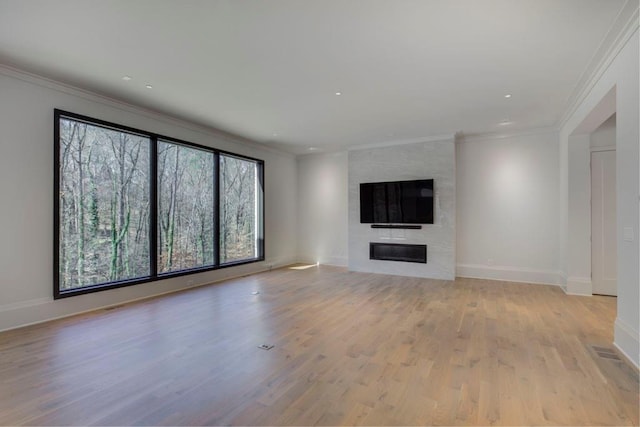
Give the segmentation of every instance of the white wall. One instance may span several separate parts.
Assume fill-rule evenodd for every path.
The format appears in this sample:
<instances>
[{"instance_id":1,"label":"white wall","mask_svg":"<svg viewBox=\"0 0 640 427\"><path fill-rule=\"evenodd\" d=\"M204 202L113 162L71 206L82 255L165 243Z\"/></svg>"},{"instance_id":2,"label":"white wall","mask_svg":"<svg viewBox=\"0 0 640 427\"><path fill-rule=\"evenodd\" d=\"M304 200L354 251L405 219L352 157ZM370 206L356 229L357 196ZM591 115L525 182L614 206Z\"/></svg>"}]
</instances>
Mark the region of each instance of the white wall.
<instances>
[{"instance_id":1,"label":"white wall","mask_svg":"<svg viewBox=\"0 0 640 427\"><path fill-rule=\"evenodd\" d=\"M640 309L640 273L639 269L640 247L638 242L639 208L638 204L640 175L639 170L640 139L639 122L640 113L639 100L639 55L638 14L626 38L621 39L624 43L590 85L590 89L576 106L563 125L560 133L561 177L562 189L560 218L562 242L566 242L568 234L568 200L567 196L569 176L569 141L572 134L583 132L589 133L598 127L608 116L602 118L600 122L588 123L594 112L611 91L615 90L616 134L616 160L617 172L616 177L618 253L618 283L617 318L615 323L614 342L636 365L640 364ZM572 248L565 244L563 248L562 258L566 263ZM630 234L631 239L625 239L625 232ZM561 267L566 271L566 264Z\"/></svg>"},{"instance_id":2,"label":"white wall","mask_svg":"<svg viewBox=\"0 0 640 427\"><path fill-rule=\"evenodd\" d=\"M0 196L2 200L0 217L0 330L170 291L188 286L189 282L201 284L265 269L272 265L281 265L296 261L296 162L294 156L260 148L255 144L123 104L9 69L0 68ZM257 263L79 296L53 301L53 109L61 109L157 133L262 159L265 161L266 262Z\"/></svg>"},{"instance_id":3,"label":"white wall","mask_svg":"<svg viewBox=\"0 0 640 427\"><path fill-rule=\"evenodd\" d=\"M350 151L348 155L349 181L349 270L358 271L453 280L455 276L455 219L456 215L455 148L453 136L449 139L410 144ZM372 229L370 224L360 224L360 208L359 183L380 182L414 179L434 179L435 198L434 203L434 224L426 224L419 230L402 230ZM427 244L427 264L373 260L369 259L369 242L413 244Z\"/></svg>"},{"instance_id":4,"label":"white wall","mask_svg":"<svg viewBox=\"0 0 640 427\"><path fill-rule=\"evenodd\" d=\"M457 209L457 276L472 277L554 284L559 283L557 223L558 201L558 135L554 132L542 132L537 134L479 138L462 140L457 143L456 155Z\"/></svg>"},{"instance_id":5,"label":"white wall","mask_svg":"<svg viewBox=\"0 0 640 427\"><path fill-rule=\"evenodd\" d=\"M568 246L573 249L568 253L567 275L565 291L570 294L579 295L592 295L591 266L591 200L590 139L589 135L574 135L569 139L568 148L569 152L568 159L569 176L568 181L569 188L568 195Z\"/></svg>"},{"instance_id":6,"label":"white wall","mask_svg":"<svg viewBox=\"0 0 640 427\"><path fill-rule=\"evenodd\" d=\"M592 295L592 268L591 235L592 231L591 220L591 149L615 148L615 113L590 134L586 133L571 135L568 140L568 212L567 231L568 251L566 268L567 274L565 290L568 294L579 295ZM606 115L605 111L616 106L603 102L602 111L597 114L600 120ZM615 101L615 96L611 95Z\"/></svg>"},{"instance_id":7,"label":"white wall","mask_svg":"<svg viewBox=\"0 0 640 427\"><path fill-rule=\"evenodd\" d=\"M461 276L555 284L560 284L558 252L558 134L554 132L543 132L538 134L474 139L458 142L456 148L457 274ZM346 231L346 199L348 167L345 153L304 155L298 158L299 202L299 236L298 247L301 261L340 264L347 258L346 240L339 237ZM403 150L400 145L395 150Z\"/></svg>"},{"instance_id":8,"label":"white wall","mask_svg":"<svg viewBox=\"0 0 640 427\"><path fill-rule=\"evenodd\" d=\"M590 135L590 148L610 148L615 149L616 127L616 116L617 115L613 114L592 133Z\"/></svg>"},{"instance_id":9,"label":"white wall","mask_svg":"<svg viewBox=\"0 0 640 427\"><path fill-rule=\"evenodd\" d=\"M298 257L301 262L316 263L346 266L348 261L347 248L348 216L348 168L346 151L337 153L304 155L298 158Z\"/></svg>"}]
</instances>

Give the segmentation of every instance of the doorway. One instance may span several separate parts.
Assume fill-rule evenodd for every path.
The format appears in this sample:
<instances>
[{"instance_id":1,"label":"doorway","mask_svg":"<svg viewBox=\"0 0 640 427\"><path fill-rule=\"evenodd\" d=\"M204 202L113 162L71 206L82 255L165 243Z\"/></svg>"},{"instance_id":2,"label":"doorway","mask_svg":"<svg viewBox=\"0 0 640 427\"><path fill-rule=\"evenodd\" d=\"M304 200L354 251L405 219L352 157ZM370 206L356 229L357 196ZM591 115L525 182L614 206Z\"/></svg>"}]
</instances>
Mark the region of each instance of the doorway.
<instances>
[{"instance_id":1,"label":"doorway","mask_svg":"<svg viewBox=\"0 0 640 427\"><path fill-rule=\"evenodd\" d=\"M591 270L592 294L617 296L617 263L616 198L616 117L614 113L596 129L590 134L591 213Z\"/></svg>"},{"instance_id":2,"label":"doorway","mask_svg":"<svg viewBox=\"0 0 640 427\"><path fill-rule=\"evenodd\" d=\"M616 227L616 154L615 150L591 151L591 184L592 202L591 207L592 243L591 247L592 257L592 294L617 296L617 250Z\"/></svg>"}]
</instances>

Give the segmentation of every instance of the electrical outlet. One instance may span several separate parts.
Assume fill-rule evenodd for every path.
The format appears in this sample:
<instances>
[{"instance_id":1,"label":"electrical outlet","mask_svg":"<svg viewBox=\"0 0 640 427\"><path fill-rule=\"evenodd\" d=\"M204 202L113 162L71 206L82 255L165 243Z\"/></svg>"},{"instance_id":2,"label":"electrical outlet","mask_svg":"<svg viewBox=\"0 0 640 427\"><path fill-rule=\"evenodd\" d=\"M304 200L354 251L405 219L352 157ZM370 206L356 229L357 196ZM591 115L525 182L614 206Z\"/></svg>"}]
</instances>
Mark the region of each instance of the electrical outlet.
<instances>
[{"instance_id":1,"label":"electrical outlet","mask_svg":"<svg viewBox=\"0 0 640 427\"><path fill-rule=\"evenodd\" d=\"M487 265L489 266L493 266L494 264L494 259L490 258L487 261Z\"/></svg>"}]
</instances>

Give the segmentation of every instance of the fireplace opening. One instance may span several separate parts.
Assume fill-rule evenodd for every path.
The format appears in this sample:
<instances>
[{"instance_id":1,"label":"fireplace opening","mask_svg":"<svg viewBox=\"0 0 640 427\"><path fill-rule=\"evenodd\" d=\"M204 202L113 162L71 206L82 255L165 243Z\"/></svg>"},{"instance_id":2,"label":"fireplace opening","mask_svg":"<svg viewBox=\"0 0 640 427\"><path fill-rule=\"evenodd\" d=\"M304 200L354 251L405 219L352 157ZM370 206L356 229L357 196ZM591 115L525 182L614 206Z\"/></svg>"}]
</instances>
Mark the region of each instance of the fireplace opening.
<instances>
[{"instance_id":1,"label":"fireplace opening","mask_svg":"<svg viewBox=\"0 0 640 427\"><path fill-rule=\"evenodd\" d=\"M404 262L427 263L427 245L406 244L386 243L380 243L370 242L370 259L375 260L397 261Z\"/></svg>"}]
</instances>

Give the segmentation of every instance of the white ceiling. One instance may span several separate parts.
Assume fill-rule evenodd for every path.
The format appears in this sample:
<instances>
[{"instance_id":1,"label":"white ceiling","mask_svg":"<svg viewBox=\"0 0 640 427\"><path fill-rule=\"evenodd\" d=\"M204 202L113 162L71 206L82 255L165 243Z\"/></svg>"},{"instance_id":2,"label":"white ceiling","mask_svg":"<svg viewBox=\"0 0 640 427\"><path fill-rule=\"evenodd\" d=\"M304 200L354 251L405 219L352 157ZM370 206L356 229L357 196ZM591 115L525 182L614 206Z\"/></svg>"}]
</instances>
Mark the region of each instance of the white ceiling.
<instances>
[{"instance_id":1,"label":"white ceiling","mask_svg":"<svg viewBox=\"0 0 640 427\"><path fill-rule=\"evenodd\" d=\"M191 0L0 0L0 62L152 109L298 153L308 152L309 147L326 150L349 146L417 139L452 133L479 134L554 126L567 108L578 83L625 4L623 0Z\"/></svg>"}]
</instances>

